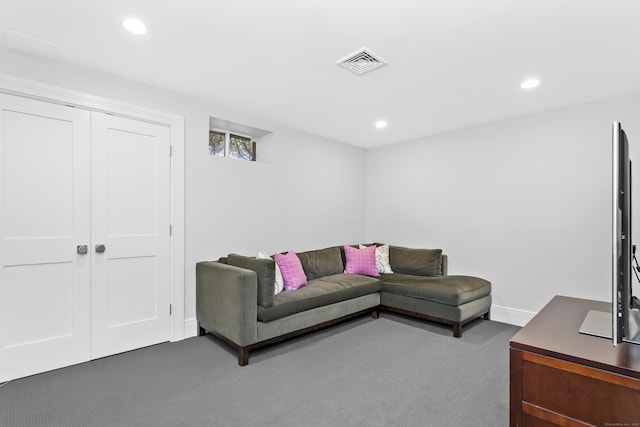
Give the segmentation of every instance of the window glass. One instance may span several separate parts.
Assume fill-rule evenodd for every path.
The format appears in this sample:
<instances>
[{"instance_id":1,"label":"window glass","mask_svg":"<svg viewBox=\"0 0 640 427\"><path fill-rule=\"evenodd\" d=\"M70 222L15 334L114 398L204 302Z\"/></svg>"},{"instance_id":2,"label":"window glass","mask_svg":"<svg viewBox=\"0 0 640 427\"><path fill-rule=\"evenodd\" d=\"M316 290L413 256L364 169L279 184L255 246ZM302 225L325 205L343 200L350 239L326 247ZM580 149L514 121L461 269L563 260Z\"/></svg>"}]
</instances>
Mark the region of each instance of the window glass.
<instances>
[{"instance_id":1,"label":"window glass","mask_svg":"<svg viewBox=\"0 0 640 427\"><path fill-rule=\"evenodd\" d=\"M257 160L256 159L256 149L255 142L249 138L236 135L230 133L229 150L229 157L253 161Z\"/></svg>"},{"instance_id":2,"label":"window glass","mask_svg":"<svg viewBox=\"0 0 640 427\"><path fill-rule=\"evenodd\" d=\"M213 131L209 131L209 151L211 155L221 156L225 156L225 140L226 136L225 133Z\"/></svg>"}]
</instances>

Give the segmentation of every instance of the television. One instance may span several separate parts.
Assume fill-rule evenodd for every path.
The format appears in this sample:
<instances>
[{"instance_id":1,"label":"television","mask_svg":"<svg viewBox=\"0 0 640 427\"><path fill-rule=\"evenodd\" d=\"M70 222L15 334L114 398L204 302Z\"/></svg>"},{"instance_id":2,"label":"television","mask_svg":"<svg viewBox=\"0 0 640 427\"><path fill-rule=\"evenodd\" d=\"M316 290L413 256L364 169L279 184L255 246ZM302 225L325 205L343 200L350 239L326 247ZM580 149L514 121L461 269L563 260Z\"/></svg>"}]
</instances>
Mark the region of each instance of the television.
<instances>
[{"instance_id":1,"label":"television","mask_svg":"<svg viewBox=\"0 0 640 427\"><path fill-rule=\"evenodd\" d=\"M582 333L610 338L614 346L622 342L628 342L640 344L640 301L633 293L633 273L640 272L635 255L635 246L632 242L632 191L631 176L632 164L629 152L629 142L620 122L614 122L612 136L612 240L612 312L589 311L580 329ZM632 265L636 260L636 270Z\"/></svg>"}]
</instances>

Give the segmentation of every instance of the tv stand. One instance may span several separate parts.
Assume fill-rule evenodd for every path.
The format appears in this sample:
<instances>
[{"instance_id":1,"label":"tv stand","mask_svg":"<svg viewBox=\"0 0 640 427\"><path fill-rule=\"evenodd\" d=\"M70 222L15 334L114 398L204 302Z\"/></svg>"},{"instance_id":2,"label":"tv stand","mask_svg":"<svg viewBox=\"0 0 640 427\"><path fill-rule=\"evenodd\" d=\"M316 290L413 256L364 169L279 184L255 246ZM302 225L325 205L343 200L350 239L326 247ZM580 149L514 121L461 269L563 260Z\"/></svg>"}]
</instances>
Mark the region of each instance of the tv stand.
<instances>
[{"instance_id":1,"label":"tv stand","mask_svg":"<svg viewBox=\"0 0 640 427\"><path fill-rule=\"evenodd\" d=\"M510 426L515 427L540 426L619 426L640 426L640 346L624 342L614 347L611 341L578 332L589 310L611 313L611 303L557 296L510 340Z\"/></svg>"}]
</instances>

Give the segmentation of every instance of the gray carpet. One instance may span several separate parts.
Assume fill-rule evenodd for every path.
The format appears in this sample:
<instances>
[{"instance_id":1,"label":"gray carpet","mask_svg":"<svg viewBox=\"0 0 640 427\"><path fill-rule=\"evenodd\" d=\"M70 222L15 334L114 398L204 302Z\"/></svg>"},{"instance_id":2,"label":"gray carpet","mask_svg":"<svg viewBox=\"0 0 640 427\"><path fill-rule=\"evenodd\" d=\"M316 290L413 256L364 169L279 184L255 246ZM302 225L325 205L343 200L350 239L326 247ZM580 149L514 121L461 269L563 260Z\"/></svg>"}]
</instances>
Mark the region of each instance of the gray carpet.
<instances>
[{"instance_id":1,"label":"gray carpet","mask_svg":"<svg viewBox=\"0 0 640 427\"><path fill-rule=\"evenodd\" d=\"M461 339L453 338L449 327L382 312L379 319L363 317L253 352L248 367L238 367L236 353L209 335L173 343L166 343L10 382L0 388L0 427L48 426L154 426L453 426L496 427L508 425L508 341L520 328L495 322L478 320L466 326Z\"/></svg>"}]
</instances>

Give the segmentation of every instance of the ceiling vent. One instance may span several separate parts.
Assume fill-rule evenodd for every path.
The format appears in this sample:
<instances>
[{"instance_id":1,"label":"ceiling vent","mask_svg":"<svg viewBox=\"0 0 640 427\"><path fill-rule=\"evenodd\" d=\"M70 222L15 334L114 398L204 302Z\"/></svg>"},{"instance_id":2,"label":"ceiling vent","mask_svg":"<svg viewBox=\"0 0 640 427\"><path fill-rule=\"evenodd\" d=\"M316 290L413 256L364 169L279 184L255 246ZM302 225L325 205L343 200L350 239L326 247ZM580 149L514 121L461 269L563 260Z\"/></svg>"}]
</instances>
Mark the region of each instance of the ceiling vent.
<instances>
[{"instance_id":1,"label":"ceiling vent","mask_svg":"<svg viewBox=\"0 0 640 427\"><path fill-rule=\"evenodd\" d=\"M336 64L358 75L361 75L387 64L387 62L368 49L364 47L357 51L348 55L340 60L336 61Z\"/></svg>"}]
</instances>

